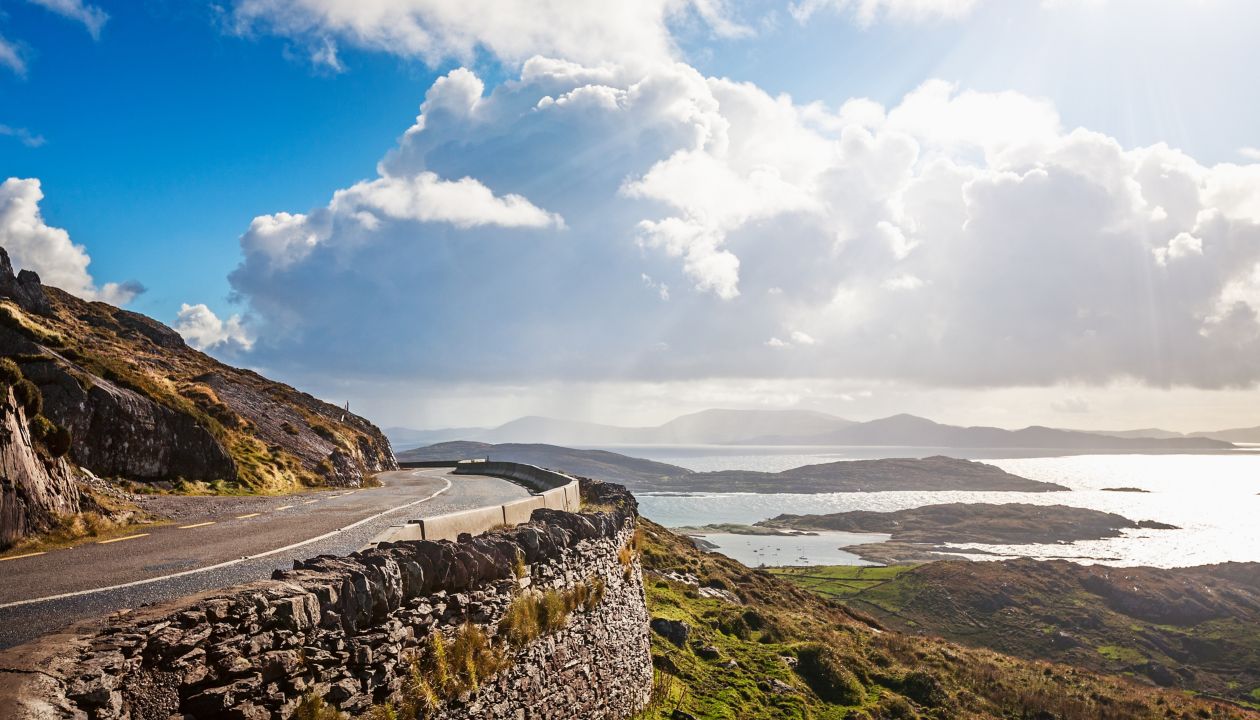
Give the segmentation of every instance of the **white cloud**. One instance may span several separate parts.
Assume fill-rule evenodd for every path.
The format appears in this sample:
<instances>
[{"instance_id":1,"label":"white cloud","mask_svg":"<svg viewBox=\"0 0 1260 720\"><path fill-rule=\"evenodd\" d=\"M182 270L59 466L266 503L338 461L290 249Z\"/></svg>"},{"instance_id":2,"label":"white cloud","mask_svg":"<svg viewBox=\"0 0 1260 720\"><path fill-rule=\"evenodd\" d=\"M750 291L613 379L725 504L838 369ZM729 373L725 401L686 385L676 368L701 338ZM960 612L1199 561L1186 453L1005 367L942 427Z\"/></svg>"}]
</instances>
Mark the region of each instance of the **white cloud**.
<instances>
[{"instance_id":1,"label":"white cloud","mask_svg":"<svg viewBox=\"0 0 1260 720\"><path fill-rule=\"evenodd\" d=\"M792 342L798 345L809 346L817 344L817 340L805 332L799 331L792 331L790 335Z\"/></svg>"},{"instance_id":2,"label":"white cloud","mask_svg":"<svg viewBox=\"0 0 1260 720\"><path fill-rule=\"evenodd\" d=\"M669 60L676 52L669 25L690 16L700 18L716 36L737 37L750 34L749 28L731 18L722 0L645 0L611 3L559 0L542 3L505 3L489 0L236 0L232 14L241 33L257 26L280 35L311 43L326 56L336 57L335 42L387 51L401 56L421 58L434 66L449 57L468 62L480 48L512 64L540 54L591 64L613 61L634 64L653 64Z\"/></svg>"},{"instance_id":3,"label":"white cloud","mask_svg":"<svg viewBox=\"0 0 1260 720\"><path fill-rule=\"evenodd\" d=\"M1249 160L1256 161L1260 161L1260 148L1252 147L1244 147L1239 149L1239 154Z\"/></svg>"},{"instance_id":4,"label":"white cloud","mask_svg":"<svg viewBox=\"0 0 1260 720\"><path fill-rule=\"evenodd\" d=\"M644 272L640 274L645 286L654 290L662 301L668 301L670 297L669 287L666 283L654 281L652 277Z\"/></svg>"},{"instance_id":5,"label":"white cloud","mask_svg":"<svg viewBox=\"0 0 1260 720\"><path fill-rule=\"evenodd\" d=\"M174 327L193 348L206 351L230 352L236 350L248 351L253 345L254 340L243 325L240 315L232 315L226 321L221 319L205 304L190 305L185 303L181 305Z\"/></svg>"},{"instance_id":6,"label":"white cloud","mask_svg":"<svg viewBox=\"0 0 1260 720\"><path fill-rule=\"evenodd\" d=\"M2 124L0 124L0 136L7 136L16 138L17 140L28 147L41 147L46 141L42 135L35 134L24 128L17 128Z\"/></svg>"},{"instance_id":7,"label":"white cloud","mask_svg":"<svg viewBox=\"0 0 1260 720\"><path fill-rule=\"evenodd\" d=\"M6 248L15 266L37 272L44 284L51 285L88 300L98 300L117 305L125 305L145 289L136 282L108 283L98 287L87 270L91 260L83 246L73 244L66 230L46 225L38 205L44 197L39 179L9 178L0 185L0 245Z\"/></svg>"},{"instance_id":8,"label":"white cloud","mask_svg":"<svg viewBox=\"0 0 1260 720\"><path fill-rule=\"evenodd\" d=\"M1223 387L1260 381L1260 295L1253 294L1252 269L1260 260L1260 164L1208 166L1164 145L1128 149L1099 132L1064 129L1052 104L1017 94L968 92L942 82L927 82L890 107L853 99L837 114L729 80L707 78L680 62L640 71L535 58L488 94L472 71L454 71L430 88L418 119L379 164L379 177L336 192L330 205L301 214L278 213L257 219L242 238L244 258L231 283L261 327L254 353L263 363L317 363L325 372L360 372L362 353L381 346L378 374L526 383L558 377L617 381L717 377L840 377L964 386L1001 386L1138 381L1157 386ZM670 290L669 317L646 287ZM747 352L748 348L803 346L810 352Z\"/></svg>"},{"instance_id":9,"label":"white cloud","mask_svg":"<svg viewBox=\"0 0 1260 720\"><path fill-rule=\"evenodd\" d=\"M27 2L43 7L59 15L83 24L94 39L98 39L102 29L109 18L108 14L99 7L85 3L81 0L27 0Z\"/></svg>"},{"instance_id":10,"label":"white cloud","mask_svg":"<svg viewBox=\"0 0 1260 720\"><path fill-rule=\"evenodd\" d=\"M1074 414L1087 414L1092 410L1091 405L1088 400L1079 396L1070 396L1051 403L1051 408L1055 413Z\"/></svg>"},{"instance_id":11,"label":"white cloud","mask_svg":"<svg viewBox=\"0 0 1260 720\"><path fill-rule=\"evenodd\" d=\"M334 213L362 217L363 212L374 215L367 223L373 225L383 219L428 222L447 222L461 229L489 225L532 228L563 227L563 218L540 209L521 196L512 193L498 198L482 183L468 176L456 181L442 180L433 172L421 172L411 177L385 177L359 183L334 195L330 208Z\"/></svg>"},{"instance_id":12,"label":"white cloud","mask_svg":"<svg viewBox=\"0 0 1260 720\"><path fill-rule=\"evenodd\" d=\"M790 12L798 21L805 22L822 9L840 13L852 12L859 25L867 27L884 18L892 20L918 22L942 19L956 19L969 14L979 5L981 0L801 0L790 5Z\"/></svg>"},{"instance_id":13,"label":"white cloud","mask_svg":"<svg viewBox=\"0 0 1260 720\"><path fill-rule=\"evenodd\" d=\"M6 67L20 77L25 77L27 70L27 66L16 45L0 35L0 66Z\"/></svg>"}]
</instances>

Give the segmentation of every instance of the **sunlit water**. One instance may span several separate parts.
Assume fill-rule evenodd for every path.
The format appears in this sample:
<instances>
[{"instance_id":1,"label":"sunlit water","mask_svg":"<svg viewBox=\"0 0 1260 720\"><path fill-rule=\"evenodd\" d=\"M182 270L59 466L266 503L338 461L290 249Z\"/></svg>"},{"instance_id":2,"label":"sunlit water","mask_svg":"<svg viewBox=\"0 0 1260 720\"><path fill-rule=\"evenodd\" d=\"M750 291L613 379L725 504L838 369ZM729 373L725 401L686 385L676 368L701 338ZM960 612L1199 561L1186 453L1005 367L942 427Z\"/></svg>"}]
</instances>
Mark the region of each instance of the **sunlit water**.
<instances>
[{"instance_id":1,"label":"sunlit water","mask_svg":"<svg viewBox=\"0 0 1260 720\"><path fill-rule=\"evenodd\" d=\"M882 542L888 539L889 535L839 532L823 532L816 535L780 536L757 536L721 533L705 535L703 539L719 547L721 552L751 567L767 566L802 565L874 565L842 548L853 545Z\"/></svg>"},{"instance_id":2,"label":"sunlit water","mask_svg":"<svg viewBox=\"0 0 1260 720\"><path fill-rule=\"evenodd\" d=\"M1260 453L1243 451L1229 454L1081 455L1062 457L978 458L1021 476L1068 486L1071 492L1037 493L997 492L898 492L799 494L706 493L692 496L641 495L640 502L643 515L668 526L701 525L712 523L751 523L781 514L820 514L859 510L887 511L950 502L1060 504L1117 513L1135 520L1154 520L1179 526L1178 530L1131 530L1120 537L1065 545L959 546L999 553L997 557L1067 558L1086 563L1180 567L1231 561L1260 561ZM714 448L667 448L663 453L637 447L637 455L698 470L742 468L775 471L806 464L872 456L866 453L882 450L884 456L922 456L921 449L833 449L760 452L762 448L732 448L714 452ZM742 536L740 555L786 538ZM829 564L802 551L791 564ZM1137 487L1149 493L1106 492L1107 487ZM973 559L994 559L993 555L973 555ZM709 537L725 551L728 546Z\"/></svg>"}]
</instances>

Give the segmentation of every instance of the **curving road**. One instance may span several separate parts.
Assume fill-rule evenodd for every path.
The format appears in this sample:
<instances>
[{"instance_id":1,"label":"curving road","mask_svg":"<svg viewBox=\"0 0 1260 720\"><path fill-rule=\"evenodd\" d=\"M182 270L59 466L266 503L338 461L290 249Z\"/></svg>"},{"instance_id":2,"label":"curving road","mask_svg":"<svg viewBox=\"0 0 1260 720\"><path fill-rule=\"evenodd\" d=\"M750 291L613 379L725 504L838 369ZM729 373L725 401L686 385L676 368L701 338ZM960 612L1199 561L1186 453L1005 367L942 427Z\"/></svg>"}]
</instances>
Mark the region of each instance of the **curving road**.
<instances>
[{"instance_id":1,"label":"curving road","mask_svg":"<svg viewBox=\"0 0 1260 720\"><path fill-rule=\"evenodd\" d=\"M414 519L505 502L529 495L525 488L497 478L450 474L450 468L423 469L380 473L381 487L270 497L158 497L145 500L152 511L172 517L172 524L140 529L128 535L66 549L0 561L0 648L16 645L80 619L104 615L120 609L170 600L184 595L270 577L273 570L291 568L293 560L325 554L346 555L362 547L387 527Z\"/></svg>"}]
</instances>

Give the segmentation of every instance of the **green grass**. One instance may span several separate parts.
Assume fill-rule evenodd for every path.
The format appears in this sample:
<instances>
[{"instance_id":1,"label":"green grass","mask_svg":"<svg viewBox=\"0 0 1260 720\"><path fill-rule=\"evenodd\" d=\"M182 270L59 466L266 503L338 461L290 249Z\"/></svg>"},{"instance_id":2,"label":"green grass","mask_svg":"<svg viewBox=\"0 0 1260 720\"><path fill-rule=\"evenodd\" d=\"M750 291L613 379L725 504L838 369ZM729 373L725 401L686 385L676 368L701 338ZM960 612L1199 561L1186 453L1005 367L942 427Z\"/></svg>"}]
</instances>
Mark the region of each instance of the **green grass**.
<instances>
[{"instance_id":1,"label":"green grass","mask_svg":"<svg viewBox=\"0 0 1260 720\"><path fill-rule=\"evenodd\" d=\"M1112 661L1133 664L1139 664L1147 660L1146 656L1141 652L1131 648L1115 645L1103 645L1096 648L1098 653Z\"/></svg>"},{"instance_id":2,"label":"green grass","mask_svg":"<svg viewBox=\"0 0 1260 720\"><path fill-rule=\"evenodd\" d=\"M802 588L830 598L842 599L857 595L894 579L915 567L911 565L883 566L842 566L778 567L766 568L770 573L795 584Z\"/></svg>"}]
</instances>

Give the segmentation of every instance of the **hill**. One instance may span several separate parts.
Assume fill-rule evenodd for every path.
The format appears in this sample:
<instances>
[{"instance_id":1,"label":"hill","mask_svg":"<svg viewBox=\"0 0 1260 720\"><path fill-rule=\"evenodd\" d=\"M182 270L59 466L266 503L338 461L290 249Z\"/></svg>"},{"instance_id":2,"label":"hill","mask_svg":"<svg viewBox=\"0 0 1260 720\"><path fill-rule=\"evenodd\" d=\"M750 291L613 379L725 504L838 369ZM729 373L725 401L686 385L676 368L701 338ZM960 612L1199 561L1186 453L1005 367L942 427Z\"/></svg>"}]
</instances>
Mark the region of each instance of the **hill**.
<instances>
[{"instance_id":1,"label":"hill","mask_svg":"<svg viewBox=\"0 0 1260 720\"><path fill-rule=\"evenodd\" d=\"M1061 505L950 503L924 506L890 512L858 511L820 515L781 515L755 524L758 528L813 531L824 530L863 533L885 533L890 535L889 542L852 546L846 549L874 562L889 564L938 559L941 552L959 552L944 546L949 543L975 543L989 545L1058 544L1115 537L1130 529L1177 529L1172 526L1149 520L1135 521L1117 514Z\"/></svg>"},{"instance_id":2,"label":"hill","mask_svg":"<svg viewBox=\"0 0 1260 720\"><path fill-rule=\"evenodd\" d=\"M690 474L684 477L655 480L638 486L639 490L713 492L782 492L805 493L894 491L903 490L936 491L957 490L1043 492L1068 490L1064 486L1023 478L988 464L939 456L925 458L898 458L874 460L842 461L802 466L777 473L750 471L721 471Z\"/></svg>"},{"instance_id":3,"label":"hill","mask_svg":"<svg viewBox=\"0 0 1260 720\"><path fill-rule=\"evenodd\" d=\"M583 450L543 444L495 444L467 441L453 441L405 451L397 455L400 462L435 460L484 458L525 463L583 476L599 478L635 487L658 482L663 478L676 478L689 476L693 473L686 468L600 450Z\"/></svg>"},{"instance_id":4,"label":"hill","mask_svg":"<svg viewBox=\"0 0 1260 720\"><path fill-rule=\"evenodd\" d=\"M441 442L458 439L494 443L545 443L563 445L691 445L748 443L767 435L783 433L815 435L848 426L853 422L820 412L796 410L737 410L711 409L676 418L661 425L648 427L627 427L534 416L523 417L494 428L458 428L422 431L391 427L389 435L402 441Z\"/></svg>"},{"instance_id":5,"label":"hill","mask_svg":"<svg viewBox=\"0 0 1260 720\"><path fill-rule=\"evenodd\" d=\"M71 434L70 460L98 475L144 481L203 481L250 491L283 491L306 485L358 486L374 472L396 468L390 444L369 421L253 372L230 367L186 345L177 332L147 317L99 302L87 302L58 289L42 285L37 275L26 270L15 277L7 255L0 247L0 353L14 360L42 394L44 415Z\"/></svg>"},{"instance_id":6,"label":"hill","mask_svg":"<svg viewBox=\"0 0 1260 720\"><path fill-rule=\"evenodd\" d=\"M493 443L543 443L574 446L743 444L748 445L791 445L1033 449L1114 452L1207 451L1232 449L1231 438L1246 443L1260 436L1254 429L1185 435L1155 429L1110 433L1068 430L1036 426L1015 430L992 427L962 427L942 424L906 413L861 423L814 411L712 410L685 415L655 427L624 427L532 416L515 420L495 428L462 428L422 431L393 427L389 432L399 443L418 444L455 440L466 440Z\"/></svg>"},{"instance_id":7,"label":"hill","mask_svg":"<svg viewBox=\"0 0 1260 720\"><path fill-rule=\"evenodd\" d=\"M784 443L851 445L874 445L964 448L1015 448L1104 451L1131 451L1217 450L1233 448L1232 443L1206 438L1185 438L1117 437L1088 432L1062 430L1039 426L1032 426L1018 430L1009 430L993 427L961 427L941 424L916 416L903 414L857 424L815 437L781 436L770 439Z\"/></svg>"},{"instance_id":8,"label":"hill","mask_svg":"<svg viewBox=\"0 0 1260 720\"><path fill-rule=\"evenodd\" d=\"M1233 443L1260 443L1260 426L1255 427L1243 428L1238 428L1215 431L1193 433L1192 437L1205 437Z\"/></svg>"},{"instance_id":9,"label":"hill","mask_svg":"<svg viewBox=\"0 0 1260 720\"><path fill-rule=\"evenodd\" d=\"M450 459L491 458L533 464L575 474L598 477L624 484L635 492L744 492L767 493L780 492L811 493L898 490L981 490L1038 492L1068 490L1060 485L1032 480L1011 474L989 464L943 457L847 461L808 465L776 473L749 471L696 472L677 466L606 451L577 449L545 444L493 444L468 441L453 441L402 452L398 455L400 462Z\"/></svg>"},{"instance_id":10,"label":"hill","mask_svg":"<svg viewBox=\"0 0 1260 720\"><path fill-rule=\"evenodd\" d=\"M932 635L1017 656L1066 663L1100 672L1128 674L1170 687L1228 697L1239 702L1260 704L1260 564L1253 563L1172 569L1086 566L1064 561L1015 560L1000 562L938 561L897 573L871 573L853 568L793 568L780 570L784 577L873 616L890 628Z\"/></svg>"},{"instance_id":11,"label":"hill","mask_svg":"<svg viewBox=\"0 0 1260 720\"><path fill-rule=\"evenodd\" d=\"M813 718L823 720L871 720L877 718L1019 718L1045 720L1131 720L1155 718L1257 718L1260 713L1062 664L1015 657L918 634L892 631L885 620L801 589L769 572L750 569L722 555L700 551L689 541L643 519L638 543L645 572L646 601L653 620L652 651L658 686L644 720ZM1002 592L996 584L979 582L977 591Z\"/></svg>"}]
</instances>

